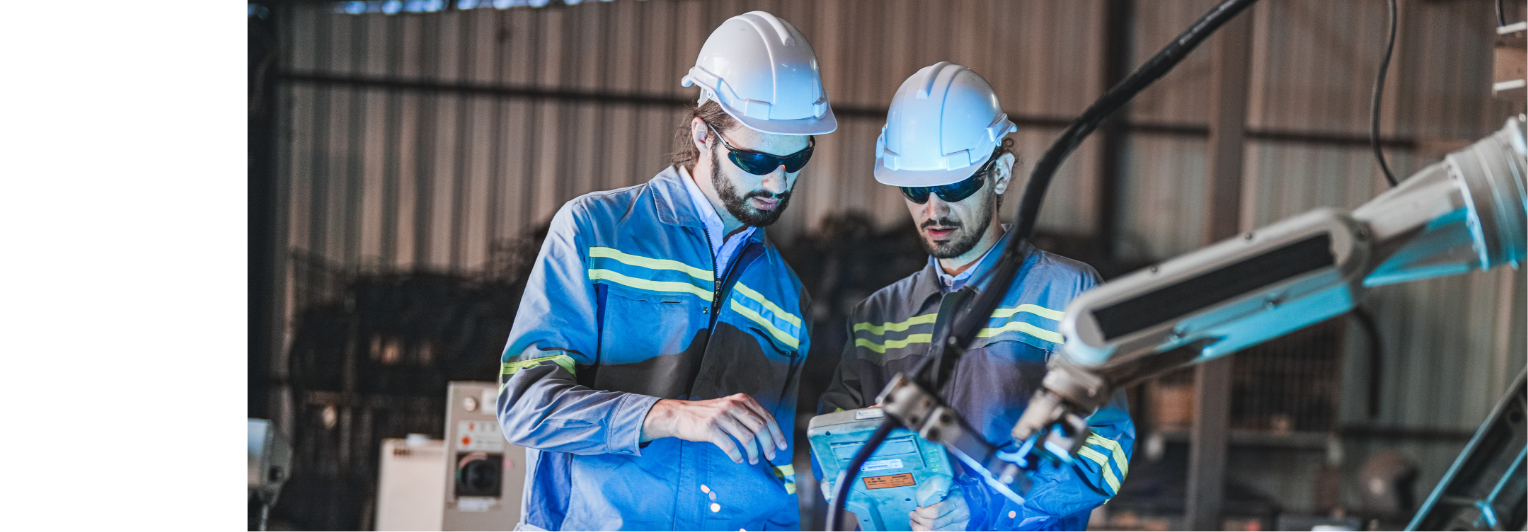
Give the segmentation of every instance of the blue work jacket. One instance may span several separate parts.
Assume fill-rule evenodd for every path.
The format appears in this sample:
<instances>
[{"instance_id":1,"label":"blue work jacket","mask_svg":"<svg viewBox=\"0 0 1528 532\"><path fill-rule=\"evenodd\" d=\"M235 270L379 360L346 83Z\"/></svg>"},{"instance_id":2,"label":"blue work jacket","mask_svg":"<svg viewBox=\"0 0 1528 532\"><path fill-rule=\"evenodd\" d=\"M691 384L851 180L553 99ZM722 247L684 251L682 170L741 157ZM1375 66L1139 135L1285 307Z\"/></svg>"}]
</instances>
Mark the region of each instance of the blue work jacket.
<instances>
[{"instance_id":1,"label":"blue work jacket","mask_svg":"<svg viewBox=\"0 0 1528 532\"><path fill-rule=\"evenodd\" d=\"M1000 446L1012 442L1010 431L1041 384L1047 360L1064 342L1058 330L1065 306L1076 296L1097 284L1097 273L1088 265L1035 249L1027 242L1022 242L1024 263L1003 300L955 368L942 397L980 431L989 443ZM1128 471L1135 435L1123 391L1117 391L1110 402L1086 419L1093 433L1071 466L1039 474L1022 504L1014 503L968 473L957 476L972 512L969 530L1086 530L1090 511L1115 495ZM909 373L926 357L943 293L935 261L925 268L871 295L851 310L849 338L840 365L818 408L822 412L868 407L897 372ZM967 284L981 291L988 285L1006 244L1004 239L974 266Z\"/></svg>"},{"instance_id":2,"label":"blue work jacket","mask_svg":"<svg viewBox=\"0 0 1528 532\"><path fill-rule=\"evenodd\" d=\"M791 442L799 374L810 345L809 300L801 282L758 228L719 277L714 272L714 258L702 218L688 196L678 171L670 167L645 184L583 195L565 204L555 215L529 279L503 356L497 412L506 440L529 449L522 523L550 530L716 530L800 528L791 450L777 451L775 464L761 456L757 465L735 463L713 443L664 438L639 444L643 419L659 399L704 400L745 392L770 411Z\"/></svg>"}]
</instances>

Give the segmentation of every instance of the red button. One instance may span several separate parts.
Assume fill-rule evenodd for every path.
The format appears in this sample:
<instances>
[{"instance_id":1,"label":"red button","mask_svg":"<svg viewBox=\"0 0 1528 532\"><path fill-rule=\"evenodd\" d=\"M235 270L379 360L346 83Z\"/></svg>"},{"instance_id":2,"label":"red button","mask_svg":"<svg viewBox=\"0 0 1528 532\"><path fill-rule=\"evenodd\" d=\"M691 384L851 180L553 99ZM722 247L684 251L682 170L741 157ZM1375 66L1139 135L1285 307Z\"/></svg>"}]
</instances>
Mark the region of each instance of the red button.
<instances>
[{"instance_id":1,"label":"red button","mask_svg":"<svg viewBox=\"0 0 1528 532\"><path fill-rule=\"evenodd\" d=\"M464 436L462 439L462 444L465 445L469 445L471 440L469 436Z\"/></svg>"}]
</instances>

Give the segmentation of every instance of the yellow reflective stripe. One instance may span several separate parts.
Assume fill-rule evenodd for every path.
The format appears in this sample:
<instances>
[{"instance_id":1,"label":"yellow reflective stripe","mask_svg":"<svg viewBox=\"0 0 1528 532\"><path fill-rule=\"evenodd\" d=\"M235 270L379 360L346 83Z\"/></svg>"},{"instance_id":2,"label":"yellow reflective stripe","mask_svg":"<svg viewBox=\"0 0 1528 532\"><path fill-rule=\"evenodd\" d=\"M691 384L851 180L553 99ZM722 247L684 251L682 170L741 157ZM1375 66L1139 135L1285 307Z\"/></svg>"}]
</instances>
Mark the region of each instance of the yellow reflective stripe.
<instances>
[{"instance_id":1,"label":"yellow reflective stripe","mask_svg":"<svg viewBox=\"0 0 1528 532\"><path fill-rule=\"evenodd\" d=\"M745 296L755 301L774 313L775 316L797 327L801 327L801 319L794 315L784 310L767 299L760 293L748 287L740 282L735 285L735 290L740 294Z\"/></svg>"},{"instance_id":2,"label":"yellow reflective stripe","mask_svg":"<svg viewBox=\"0 0 1528 532\"><path fill-rule=\"evenodd\" d=\"M1111 451L1114 459L1122 474L1123 475L1128 475L1128 459L1123 451L1122 446L1114 440L1103 437L1096 434L1090 434L1085 443L1097 445Z\"/></svg>"},{"instance_id":3,"label":"yellow reflective stripe","mask_svg":"<svg viewBox=\"0 0 1528 532\"><path fill-rule=\"evenodd\" d=\"M1109 466L1107 457L1093 449L1086 447L1079 448L1078 454L1092 460L1100 465L1105 480L1108 484L1114 494L1118 493L1120 482Z\"/></svg>"},{"instance_id":4,"label":"yellow reflective stripe","mask_svg":"<svg viewBox=\"0 0 1528 532\"><path fill-rule=\"evenodd\" d=\"M854 331L866 331L876 335L883 335L887 331L904 331L914 325L932 323L936 322L937 314L924 314L926 315L916 316L905 321L893 323L890 322L879 325L874 325L868 322L855 324L852 329Z\"/></svg>"},{"instance_id":5,"label":"yellow reflective stripe","mask_svg":"<svg viewBox=\"0 0 1528 532\"><path fill-rule=\"evenodd\" d=\"M796 483L794 480L795 471L793 465L788 464L781 466L771 466L772 471L776 477L784 481L784 488L788 494L794 494L796 491Z\"/></svg>"},{"instance_id":6,"label":"yellow reflective stripe","mask_svg":"<svg viewBox=\"0 0 1528 532\"><path fill-rule=\"evenodd\" d=\"M694 294L709 302L712 297L712 292L689 283L665 281L656 281L633 278L613 271L601 269L589 269L588 274L589 280L605 280L638 289L660 292L681 292Z\"/></svg>"},{"instance_id":7,"label":"yellow reflective stripe","mask_svg":"<svg viewBox=\"0 0 1528 532\"><path fill-rule=\"evenodd\" d=\"M657 270L670 270L684 272L696 278L709 282L714 282L714 273L710 270L695 267L676 260L651 258L628 254L610 247L589 247L589 257L609 258L633 266Z\"/></svg>"},{"instance_id":8,"label":"yellow reflective stripe","mask_svg":"<svg viewBox=\"0 0 1528 532\"><path fill-rule=\"evenodd\" d=\"M575 361L570 357L566 355L555 355L513 362L502 363L501 376L509 376L523 369L536 366L548 361L555 363L572 374L576 375L575 368Z\"/></svg>"},{"instance_id":9,"label":"yellow reflective stripe","mask_svg":"<svg viewBox=\"0 0 1528 532\"><path fill-rule=\"evenodd\" d=\"M1054 320L1059 321L1064 317L1064 312L1051 309L1037 305L1031 304L1022 304L1014 308L998 309L993 312L990 318L1007 318L1017 313L1029 313Z\"/></svg>"},{"instance_id":10,"label":"yellow reflective stripe","mask_svg":"<svg viewBox=\"0 0 1528 532\"><path fill-rule=\"evenodd\" d=\"M902 340L887 340L884 345L872 342L868 340L860 338L856 338L855 345L859 347L865 347L875 352L884 354L887 349L905 347L910 344L917 343L927 343L931 342L932 334L913 334Z\"/></svg>"},{"instance_id":11,"label":"yellow reflective stripe","mask_svg":"<svg viewBox=\"0 0 1528 532\"><path fill-rule=\"evenodd\" d=\"M741 305L734 299L729 299L730 308L741 315L761 325L777 340L793 349L799 347L799 341L795 338L781 330L768 320L756 312Z\"/></svg>"},{"instance_id":12,"label":"yellow reflective stripe","mask_svg":"<svg viewBox=\"0 0 1528 532\"><path fill-rule=\"evenodd\" d=\"M1012 321L1001 327L995 328L985 328L980 331L977 336L981 338L993 337L1004 332L1015 331L1030 335L1040 339L1056 343L1063 343L1063 338L1059 333L1047 330L1037 326L1021 321Z\"/></svg>"}]
</instances>

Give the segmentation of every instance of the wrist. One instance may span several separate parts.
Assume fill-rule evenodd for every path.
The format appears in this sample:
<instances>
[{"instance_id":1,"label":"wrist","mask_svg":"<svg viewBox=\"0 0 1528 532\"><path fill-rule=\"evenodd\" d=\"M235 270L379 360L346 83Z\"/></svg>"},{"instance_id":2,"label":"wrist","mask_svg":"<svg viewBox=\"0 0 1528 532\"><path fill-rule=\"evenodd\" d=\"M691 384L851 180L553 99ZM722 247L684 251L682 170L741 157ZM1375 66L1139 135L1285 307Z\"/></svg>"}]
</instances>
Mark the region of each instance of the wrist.
<instances>
[{"instance_id":1,"label":"wrist","mask_svg":"<svg viewBox=\"0 0 1528 532\"><path fill-rule=\"evenodd\" d=\"M668 429L669 412L678 401L670 399L661 399L654 403L643 420L639 443L645 443L672 435Z\"/></svg>"}]
</instances>

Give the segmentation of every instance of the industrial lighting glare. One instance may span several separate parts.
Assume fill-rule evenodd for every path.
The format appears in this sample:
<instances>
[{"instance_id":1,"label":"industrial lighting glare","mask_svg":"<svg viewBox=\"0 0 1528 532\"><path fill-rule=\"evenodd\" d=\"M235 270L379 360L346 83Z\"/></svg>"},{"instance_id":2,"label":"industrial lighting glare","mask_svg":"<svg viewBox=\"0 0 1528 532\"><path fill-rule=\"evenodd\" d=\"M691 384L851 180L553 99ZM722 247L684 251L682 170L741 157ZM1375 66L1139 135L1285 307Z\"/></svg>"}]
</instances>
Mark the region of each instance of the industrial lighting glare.
<instances>
[{"instance_id":1,"label":"industrial lighting glare","mask_svg":"<svg viewBox=\"0 0 1528 532\"><path fill-rule=\"evenodd\" d=\"M497 9L507 9L513 5L513 0L493 0L493 6Z\"/></svg>"},{"instance_id":2,"label":"industrial lighting glare","mask_svg":"<svg viewBox=\"0 0 1528 532\"><path fill-rule=\"evenodd\" d=\"M383 13L391 15L399 12L403 6L401 0L389 0L383 3L382 8Z\"/></svg>"},{"instance_id":3,"label":"industrial lighting glare","mask_svg":"<svg viewBox=\"0 0 1528 532\"><path fill-rule=\"evenodd\" d=\"M476 8L478 4L477 0L458 0L457 4L457 8L463 10L471 9Z\"/></svg>"}]
</instances>

